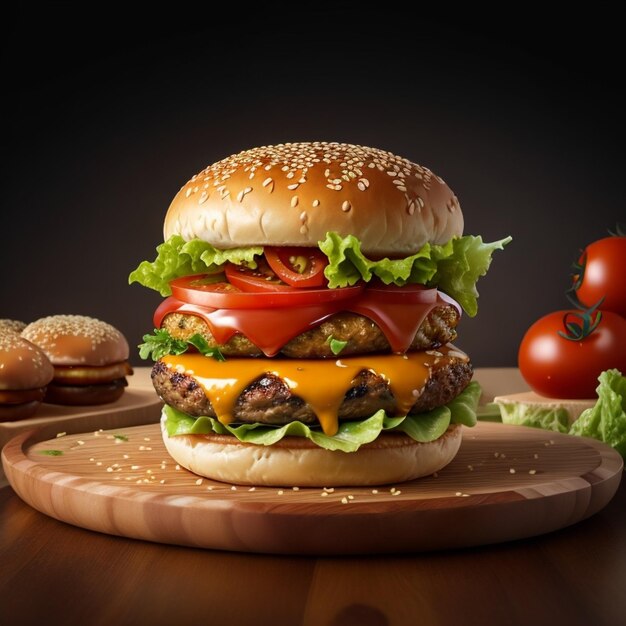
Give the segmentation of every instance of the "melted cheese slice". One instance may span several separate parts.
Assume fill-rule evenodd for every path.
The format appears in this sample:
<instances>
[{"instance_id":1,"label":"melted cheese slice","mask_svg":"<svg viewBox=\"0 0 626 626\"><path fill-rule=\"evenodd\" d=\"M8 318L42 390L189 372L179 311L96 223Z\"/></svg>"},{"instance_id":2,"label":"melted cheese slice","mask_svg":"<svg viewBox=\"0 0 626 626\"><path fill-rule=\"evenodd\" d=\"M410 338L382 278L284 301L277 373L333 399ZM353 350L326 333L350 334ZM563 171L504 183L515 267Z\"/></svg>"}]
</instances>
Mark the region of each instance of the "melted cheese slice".
<instances>
[{"instance_id":1,"label":"melted cheese slice","mask_svg":"<svg viewBox=\"0 0 626 626\"><path fill-rule=\"evenodd\" d=\"M219 361L197 354L188 354L164 357L162 361L170 368L193 377L203 388L220 422L226 424L234 422L234 410L238 397L249 384L269 373L279 376L294 394L310 405L317 417L325 434L332 436L338 431L338 411L347 391L353 386L353 381L361 371L368 370L382 377L389 385L398 405L398 416L406 415L423 390L431 375L433 364L448 355L468 361L468 357L452 346L447 346L437 350L411 352L406 354L368 355L332 360L270 359L259 358L233 359Z\"/></svg>"}]
</instances>

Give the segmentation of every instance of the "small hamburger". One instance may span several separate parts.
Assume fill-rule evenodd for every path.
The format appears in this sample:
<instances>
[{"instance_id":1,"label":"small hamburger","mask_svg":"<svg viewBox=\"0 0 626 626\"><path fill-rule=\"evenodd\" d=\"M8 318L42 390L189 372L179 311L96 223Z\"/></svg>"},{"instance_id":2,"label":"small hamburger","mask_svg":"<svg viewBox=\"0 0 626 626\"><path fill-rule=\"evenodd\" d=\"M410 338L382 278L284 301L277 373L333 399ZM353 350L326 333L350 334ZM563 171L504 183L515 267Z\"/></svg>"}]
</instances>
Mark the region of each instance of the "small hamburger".
<instances>
[{"instance_id":1,"label":"small hamburger","mask_svg":"<svg viewBox=\"0 0 626 626\"><path fill-rule=\"evenodd\" d=\"M11 330L0 330L0 421L14 421L31 417L37 410L45 396L47 385L51 382L54 373L52 365L43 351Z\"/></svg>"},{"instance_id":2,"label":"small hamburger","mask_svg":"<svg viewBox=\"0 0 626 626\"><path fill-rule=\"evenodd\" d=\"M127 384L126 376L133 373L128 361L129 351L128 343L122 333L106 322L90 317L78 315L54 315L37 320L29 325L22 331L22 337L37 345L47 356L54 367L54 377L47 389L44 401L48 403L66 405L95 405L113 402L121 397Z\"/></svg>"},{"instance_id":3,"label":"small hamburger","mask_svg":"<svg viewBox=\"0 0 626 626\"><path fill-rule=\"evenodd\" d=\"M216 163L191 178L174 198L165 217L164 238L154 262L143 261L128 279L159 291L166 298L154 314L155 333L145 336L139 354L153 359L152 381L165 404L161 423L165 447L177 462L201 476L237 484L309 486L385 484L431 474L446 465L455 455L461 442L461 424L473 425L480 389L472 380L470 358L452 345L462 309L472 316L477 310L475 281L488 270L493 250L501 249L508 240L487 244L479 237L462 236L463 218L458 199L443 181L426 168L382 150L346 144L316 142L266 146L239 153Z\"/></svg>"}]
</instances>

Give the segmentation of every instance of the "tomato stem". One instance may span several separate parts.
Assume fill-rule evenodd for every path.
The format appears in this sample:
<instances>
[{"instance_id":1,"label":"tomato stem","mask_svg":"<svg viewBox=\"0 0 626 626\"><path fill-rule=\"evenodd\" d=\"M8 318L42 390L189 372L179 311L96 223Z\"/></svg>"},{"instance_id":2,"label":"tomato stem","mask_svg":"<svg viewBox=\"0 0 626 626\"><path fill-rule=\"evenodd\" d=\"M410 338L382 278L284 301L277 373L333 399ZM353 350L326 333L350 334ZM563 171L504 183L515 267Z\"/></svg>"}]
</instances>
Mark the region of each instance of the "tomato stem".
<instances>
[{"instance_id":1,"label":"tomato stem","mask_svg":"<svg viewBox=\"0 0 626 626\"><path fill-rule=\"evenodd\" d=\"M563 324L566 332L557 331L557 334L563 338L572 341L582 341L592 333L598 326L602 318L602 312L598 310L605 298L603 297L590 307L586 307L580 302L575 294L568 293L567 296L571 303L578 310L566 312L563 317ZM570 320L573 317L577 319L574 321Z\"/></svg>"}]
</instances>

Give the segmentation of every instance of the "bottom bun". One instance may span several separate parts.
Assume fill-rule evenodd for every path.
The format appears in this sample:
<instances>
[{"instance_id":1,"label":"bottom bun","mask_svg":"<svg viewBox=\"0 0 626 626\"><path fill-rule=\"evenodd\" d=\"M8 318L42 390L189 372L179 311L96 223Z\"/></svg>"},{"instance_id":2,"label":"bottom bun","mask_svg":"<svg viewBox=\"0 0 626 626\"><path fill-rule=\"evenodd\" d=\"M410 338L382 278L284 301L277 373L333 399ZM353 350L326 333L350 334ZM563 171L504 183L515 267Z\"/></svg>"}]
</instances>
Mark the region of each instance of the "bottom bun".
<instances>
[{"instance_id":1,"label":"bottom bun","mask_svg":"<svg viewBox=\"0 0 626 626\"><path fill-rule=\"evenodd\" d=\"M171 437L167 434L164 415L161 421L162 435L167 451L178 464L203 477L231 484L266 486L330 487L379 485L402 482L429 475L442 469L455 457L461 444L462 430L460 425L451 425L441 438L429 443L420 443L399 432L385 432L372 443L361 446L357 452L330 451L317 446L305 438L287 437L271 446L240 443L233 436L219 435L179 435Z\"/></svg>"}]
</instances>

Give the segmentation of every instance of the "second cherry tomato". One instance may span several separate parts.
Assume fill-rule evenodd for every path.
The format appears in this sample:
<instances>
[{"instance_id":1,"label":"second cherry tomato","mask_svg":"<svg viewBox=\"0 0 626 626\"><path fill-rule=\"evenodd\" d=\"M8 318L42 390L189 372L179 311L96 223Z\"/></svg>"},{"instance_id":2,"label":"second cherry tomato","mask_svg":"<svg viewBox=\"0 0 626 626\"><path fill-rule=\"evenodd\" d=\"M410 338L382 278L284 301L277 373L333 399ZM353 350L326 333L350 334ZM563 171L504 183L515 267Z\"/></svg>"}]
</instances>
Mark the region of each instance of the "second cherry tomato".
<instances>
[{"instance_id":1,"label":"second cherry tomato","mask_svg":"<svg viewBox=\"0 0 626 626\"><path fill-rule=\"evenodd\" d=\"M626 237L614 236L599 240L587 246L580 260L580 264L584 266L583 276L580 280L580 285L576 291L578 298L585 306L590 307L604 297L600 309L615 312L626 318Z\"/></svg>"}]
</instances>

